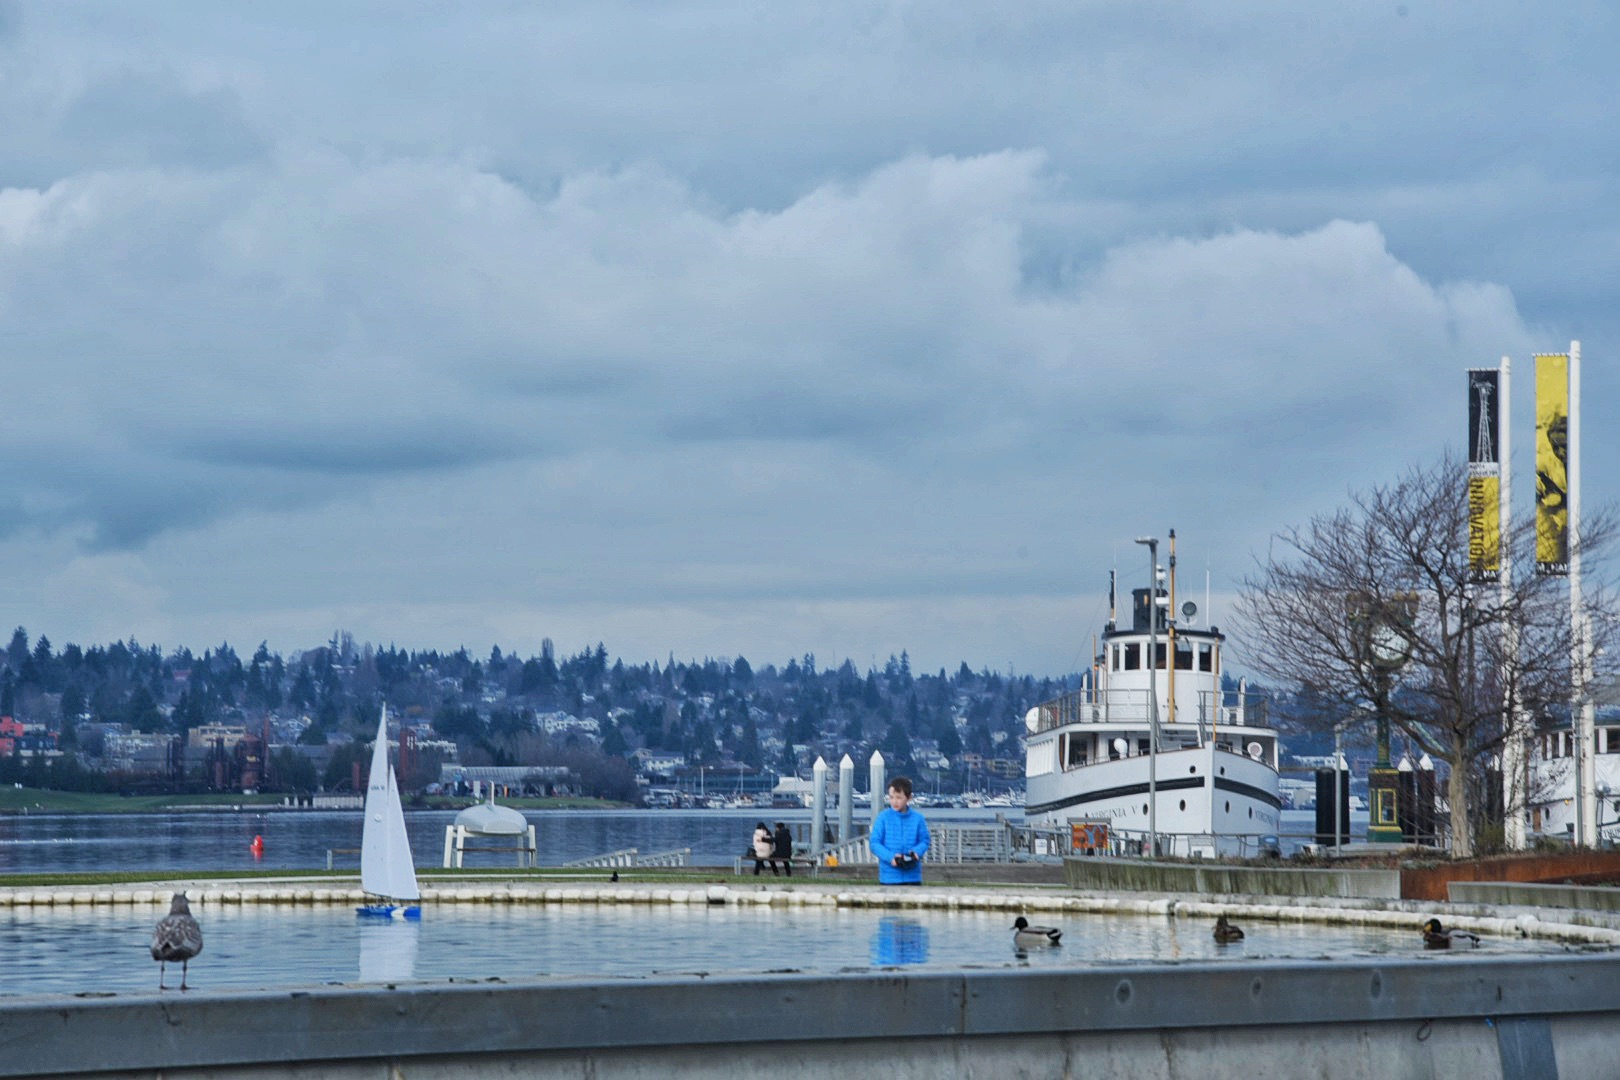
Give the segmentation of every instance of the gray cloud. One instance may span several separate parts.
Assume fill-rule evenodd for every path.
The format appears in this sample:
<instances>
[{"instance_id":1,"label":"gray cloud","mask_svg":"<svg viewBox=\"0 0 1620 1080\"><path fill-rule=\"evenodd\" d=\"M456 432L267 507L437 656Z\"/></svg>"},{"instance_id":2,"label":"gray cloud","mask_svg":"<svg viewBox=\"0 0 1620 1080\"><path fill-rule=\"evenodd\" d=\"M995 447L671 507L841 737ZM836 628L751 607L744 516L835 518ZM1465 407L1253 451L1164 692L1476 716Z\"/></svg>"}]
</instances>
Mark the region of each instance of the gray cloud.
<instances>
[{"instance_id":1,"label":"gray cloud","mask_svg":"<svg viewBox=\"0 0 1620 1080\"><path fill-rule=\"evenodd\" d=\"M1601 284L1614 276L1612 15L1595 4L1555 14L1494 5L1462 16L1422 5L1285 14L1272 6L881 5L838 2L761 19L736 4L441 6L406 22L304 5L241 13L164 3L108 20L71 5L30 4L10 24L0 111L0 329L8 364L0 571L42 566L17 618L61 640L118 624L199 640L327 636L338 622L364 636L533 648L540 633L664 652L877 651L1051 669L1074 653L1075 590L1092 590L1119 539L1173 523L1234 573L1265 535L1460 439L1461 369L1583 338L1600 351L1620 328ZM1609 491L1615 450L1592 446L1587 474ZM1613 400L1615 376L1595 364L1587 400Z\"/></svg>"}]
</instances>

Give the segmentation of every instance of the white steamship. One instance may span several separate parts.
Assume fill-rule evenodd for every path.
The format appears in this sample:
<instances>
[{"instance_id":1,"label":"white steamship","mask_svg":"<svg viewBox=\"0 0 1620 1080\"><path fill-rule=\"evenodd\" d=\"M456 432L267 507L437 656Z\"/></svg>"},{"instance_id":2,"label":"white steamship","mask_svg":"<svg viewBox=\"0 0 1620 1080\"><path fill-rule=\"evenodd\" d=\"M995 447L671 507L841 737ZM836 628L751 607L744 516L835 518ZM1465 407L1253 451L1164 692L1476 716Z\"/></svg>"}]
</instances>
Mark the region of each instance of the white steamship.
<instances>
[{"instance_id":1,"label":"white steamship","mask_svg":"<svg viewBox=\"0 0 1620 1080\"><path fill-rule=\"evenodd\" d=\"M1090 824L1096 838L1105 824L1114 849L1142 850L1152 834L1162 854L1256 854L1262 838L1279 832L1281 806L1276 732L1265 726L1263 707L1243 690L1221 690L1223 636L1215 626L1199 627L1196 604L1183 604L1178 621L1167 617L1174 603L1174 554L1172 549L1168 591L1163 584L1132 590L1132 618L1129 627L1117 627L1112 609L1096 660L1079 690L1036 706L1026 714L1026 819L1034 825ZM1158 744L1153 745L1156 697Z\"/></svg>"}]
</instances>

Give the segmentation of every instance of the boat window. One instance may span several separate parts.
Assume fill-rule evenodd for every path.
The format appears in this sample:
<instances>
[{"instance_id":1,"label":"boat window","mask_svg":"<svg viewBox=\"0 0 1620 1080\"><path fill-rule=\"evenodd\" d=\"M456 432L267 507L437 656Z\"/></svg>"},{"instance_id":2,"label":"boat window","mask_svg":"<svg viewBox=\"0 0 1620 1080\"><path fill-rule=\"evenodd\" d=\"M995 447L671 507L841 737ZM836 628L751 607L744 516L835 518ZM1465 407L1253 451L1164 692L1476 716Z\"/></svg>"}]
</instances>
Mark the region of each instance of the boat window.
<instances>
[{"instance_id":1,"label":"boat window","mask_svg":"<svg viewBox=\"0 0 1620 1080\"><path fill-rule=\"evenodd\" d=\"M1128 643L1123 646L1124 655L1123 670L1138 670L1141 666L1141 646L1136 643Z\"/></svg>"},{"instance_id":2,"label":"boat window","mask_svg":"<svg viewBox=\"0 0 1620 1080\"><path fill-rule=\"evenodd\" d=\"M1155 645L1155 667L1160 670L1165 670L1167 661L1168 653L1167 643L1160 642Z\"/></svg>"},{"instance_id":3,"label":"boat window","mask_svg":"<svg viewBox=\"0 0 1620 1080\"><path fill-rule=\"evenodd\" d=\"M1175 664L1177 670L1193 670L1193 654L1190 644L1178 642L1176 647Z\"/></svg>"},{"instance_id":4,"label":"boat window","mask_svg":"<svg viewBox=\"0 0 1620 1080\"><path fill-rule=\"evenodd\" d=\"M1137 751L1139 755L1148 755L1150 752L1150 745L1149 740L1145 739L1138 740Z\"/></svg>"},{"instance_id":5,"label":"boat window","mask_svg":"<svg viewBox=\"0 0 1620 1080\"><path fill-rule=\"evenodd\" d=\"M1620 754L1620 728L1607 728L1603 729L1605 740L1606 740L1603 752L1614 754Z\"/></svg>"},{"instance_id":6,"label":"boat window","mask_svg":"<svg viewBox=\"0 0 1620 1080\"><path fill-rule=\"evenodd\" d=\"M1213 671L1213 649L1211 645L1207 644L1201 644L1198 648L1198 671L1209 672Z\"/></svg>"},{"instance_id":7,"label":"boat window","mask_svg":"<svg viewBox=\"0 0 1620 1080\"><path fill-rule=\"evenodd\" d=\"M1087 761L1087 748L1088 738L1070 738L1066 736L1065 741L1066 751L1064 769L1071 769L1085 765Z\"/></svg>"}]
</instances>

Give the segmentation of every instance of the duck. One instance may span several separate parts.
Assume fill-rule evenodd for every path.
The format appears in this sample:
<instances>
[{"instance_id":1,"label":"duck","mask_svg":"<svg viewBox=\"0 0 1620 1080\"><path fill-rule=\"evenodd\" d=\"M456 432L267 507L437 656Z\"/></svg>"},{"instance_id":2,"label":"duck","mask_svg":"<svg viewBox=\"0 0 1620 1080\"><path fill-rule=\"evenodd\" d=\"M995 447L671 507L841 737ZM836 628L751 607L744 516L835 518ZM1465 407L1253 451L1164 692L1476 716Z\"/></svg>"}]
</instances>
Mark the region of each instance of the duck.
<instances>
[{"instance_id":1,"label":"duck","mask_svg":"<svg viewBox=\"0 0 1620 1080\"><path fill-rule=\"evenodd\" d=\"M187 972L189 960L202 952L203 938L198 923L191 913L185 891L172 894L170 912L156 924L150 948L152 958L160 963L160 991L165 989L164 974L167 962L180 961L182 965L181 991L187 990Z\"/></svg>"},{"instance_id":2,"label":"duck","mask_svg":"<svg viewBox=\"0 0 1620 1080\"><path fill-rule=\"evenodd\" d=\"M1019 916L1013 924L1014 938L1015 945L1020 947L1037 946L1059 946L1062 933L1061 929L1030 925L1025 917Z\"/></svg>"},{"instance_id":3,"label":"duck","mask_svg":"<svg viewBox=\"0 0 1620 1080\"><path fill-rule=\"evenodd\" d=\"M1481 941L1477 934L1459 929L1445 929L1437 918L1430 918L1423 925L1421 931L1425 948L1434 949L1449 949L1454 942L1476 948Z\"/></svg>"},{"instance_id":4,"label":"duck","mask_svg":"<svg viewBox=\"0 0 1620 1080\"><path fill-rule=\"evenodd\" d=\"M1229 943L1242 941L1246 935L1242 929L1230 923L1225 916L1217 916L1213 931L1214 940L1219 943Z\"/></svg>"}]
</instances>

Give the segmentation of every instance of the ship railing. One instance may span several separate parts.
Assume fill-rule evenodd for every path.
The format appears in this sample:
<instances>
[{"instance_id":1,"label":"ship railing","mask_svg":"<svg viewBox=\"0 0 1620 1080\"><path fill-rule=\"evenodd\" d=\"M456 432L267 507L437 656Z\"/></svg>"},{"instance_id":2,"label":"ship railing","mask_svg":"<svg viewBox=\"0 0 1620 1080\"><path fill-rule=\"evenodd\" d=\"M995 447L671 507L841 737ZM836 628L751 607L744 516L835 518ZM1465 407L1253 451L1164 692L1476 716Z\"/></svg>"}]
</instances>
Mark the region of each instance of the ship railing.
<instances>
[{"instance_id":1,"label":"ship railing","mask_svg":"<svg viewBox=\"0 0 1620 1080\"><path fill-rule=\"evenodd\" d=\"M1096 690L1087 688L1071 692L1038 705L1037 732L1071 724L1095 723L1146 724L1150 722L1150 692L1146 690L1106 689ZM1267 710L1264 696L1247 690L1229 691L1198 691L1189 702L1185 697L1178 698L1177 721L1197 723L1201 741L1206 741L1212 728L1266 726ZM1169 722L1165 710L1161 707L1159 720Z\"/></svg>"},{"instance_id":2,"label":"ship railing","mask_svg":"<svg viewBox=\"0 0 1620 1080\"><path fill-rule=\"evenodd\" d=\"M1251 858L1274 857L1280 855L1279 838L1275 835L1158 832L1156 856L1150 844L1153 835L1145 830L1109 829L1106 850L1098 850L1093 853L1121 857L1173 857L1193 859L1223 857Z\"/></svg>"},{"instance_id":3,"label":"ship railing","mask_svg":"<svg viewBox=\"0 0 1620 1080\"><path fill-rule=\"evenodd\" d=\"M1099 819L1092 821L1075 821L1062 825L1008 825L1015 860L1058 859L1069 856L1149 857L1151 836L1146 830L1125 830L1114 828L1111 822ZM1207 833L1175 833L1160 831L1157 835L1159 857L1203 858L1224 857L1253 858L1276 856L1279 852L1279 838L1274 835L1235 835Z\"/></svg>"}]
</instances>

